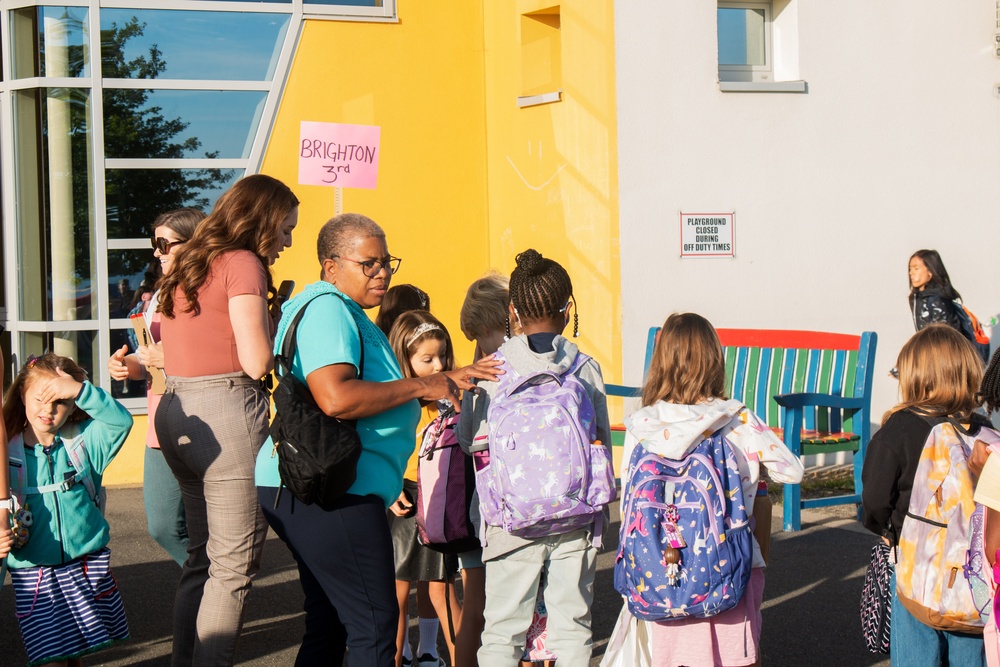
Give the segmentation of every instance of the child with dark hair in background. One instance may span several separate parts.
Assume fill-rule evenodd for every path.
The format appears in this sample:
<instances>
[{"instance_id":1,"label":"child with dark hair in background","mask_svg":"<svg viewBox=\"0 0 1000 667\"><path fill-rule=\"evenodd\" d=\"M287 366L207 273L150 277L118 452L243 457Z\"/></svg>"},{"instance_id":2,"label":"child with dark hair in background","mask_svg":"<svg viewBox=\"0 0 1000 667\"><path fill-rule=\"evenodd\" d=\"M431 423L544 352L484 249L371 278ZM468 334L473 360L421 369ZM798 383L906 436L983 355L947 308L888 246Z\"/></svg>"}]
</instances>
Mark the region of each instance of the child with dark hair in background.
<instances>
[{"instance_id":1,"label":"child with dark hair in background","mask_svg":"<svg viewBox=\"0 0 1000 667\"><path fill-rule=\"evenodd\" d=\"M134 421L128 411L103 390L86 381L86 372L71 359L49 353L29 360L14 379L3 400L3 414L9 445L11 491L18 507L14 507L14 546L7 558L15 595L15 610L30 665L82 665L80 658L129 637L129 630L118 589L110 568L109 527L100 507L102 474L124 443Z\"/></svg>"},{"instance_id":2,"label":"child with dark hair in background","mask_svg":"<svg viewBox=\"0 0 1000 667\"><path fill-rule=\"evenodd\" d=\"M909 260L908 269L910 289L909 302L915 329L919 331L929 324L936 322L942 322L961 332L961 327L955 308L955 301L962 298L952 285L947 271L937 250L922 249L915 252Z\"/></svg>"},{"instance_id":3,"label":"child with dark hair in background","mask_svg":"<svg viewBox=\"0 0 1000 667\"><path fill-rule=\"evenodd\" d=\"M378 314L374 322L384 333L388 337L397 318L405 312L416 310L430 311L430 299L426 292L411 284L401 284L389 288L386 292Z\"/></svg>"}]
</instances>

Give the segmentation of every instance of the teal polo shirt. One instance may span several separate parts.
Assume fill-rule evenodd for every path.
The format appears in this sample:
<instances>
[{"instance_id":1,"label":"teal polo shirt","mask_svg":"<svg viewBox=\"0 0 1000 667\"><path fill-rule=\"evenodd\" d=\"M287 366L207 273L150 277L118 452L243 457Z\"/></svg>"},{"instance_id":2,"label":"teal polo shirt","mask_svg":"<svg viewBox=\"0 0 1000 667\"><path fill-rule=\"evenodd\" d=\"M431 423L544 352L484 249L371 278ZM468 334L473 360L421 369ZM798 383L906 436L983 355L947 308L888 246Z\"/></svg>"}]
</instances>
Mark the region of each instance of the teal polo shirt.
<instances>
[{"instance_id":1,"label":"teal polo shirt","mask_svg":"<svg viewBox=\"0 0 1000 667\"><path fill-rule=\"evenodd\" d=\"M292 361L292 375L304 383L311 372L329 365L346 363L358 368L361 361L361 343L359 332L364 340L364 358L363 381L386 382L402 379L401 370L385 336L355 302L328 283L309 287L286 304L283 317L293 317L302 303L319 290L326 292L309 303L298 326L297 345ZM382 499L386 507L397 500L402 489L402 479L407 460L413 450L416 427L420 416L419 401L414 400L356 422L362 445L362 451L357 466L357 478L348 493L359 495L375 494ZM280 485L277 455L270 437L259 452L256 462L255 477L257 486L276 487ZM275 352L280 351L283 340L275 340Z\"/></svg>"}]
</instances>

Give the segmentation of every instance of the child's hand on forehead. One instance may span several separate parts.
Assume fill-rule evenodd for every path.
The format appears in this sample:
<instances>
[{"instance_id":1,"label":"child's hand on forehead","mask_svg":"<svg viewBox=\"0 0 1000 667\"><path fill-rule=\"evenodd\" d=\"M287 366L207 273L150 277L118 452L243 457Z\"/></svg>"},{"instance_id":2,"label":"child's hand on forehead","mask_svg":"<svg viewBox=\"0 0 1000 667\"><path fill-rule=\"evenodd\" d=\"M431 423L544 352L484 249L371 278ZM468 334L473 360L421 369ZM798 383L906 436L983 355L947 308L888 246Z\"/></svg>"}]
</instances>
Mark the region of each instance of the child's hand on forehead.
<instances>
[{"instance_id":1,"label":"child's hand on forehead","mask_svg":"<svg viewBox=\"0 0 1000 667\"><path fill-rule=\"evenodd\" d=\"M48 378L41 380L41 386L39 392L39 399L44 403L51 403L62 400L71 400L76 399L82 389L82 383L78 382L62 370L57 368L57 376Z\"/></svg>"}]
</instances>

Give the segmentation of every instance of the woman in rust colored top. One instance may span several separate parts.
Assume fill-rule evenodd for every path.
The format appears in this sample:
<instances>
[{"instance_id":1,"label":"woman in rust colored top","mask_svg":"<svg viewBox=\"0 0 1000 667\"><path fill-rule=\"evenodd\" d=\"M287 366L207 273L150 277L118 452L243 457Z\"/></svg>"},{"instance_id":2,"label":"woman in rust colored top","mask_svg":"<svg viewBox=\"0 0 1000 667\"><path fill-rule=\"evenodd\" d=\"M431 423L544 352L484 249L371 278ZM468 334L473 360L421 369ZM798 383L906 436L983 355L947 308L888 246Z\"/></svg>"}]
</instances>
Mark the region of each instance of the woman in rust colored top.
<instances>
[{"instance_id":1,"label":"woman in rust colored top","mask_svg":"<svg viewBox=\"0 0 1000 667\"><path fill-rule=\"evenodd\" d=\"M268 294L274 290L270 267L283 249L291 245L291 234L297 222L298 201L287 185L262 174L243 178L220 198L215 208L177 254L172 272L164 278L160 295L161 329L167 387L154 422L164 458L177 478L182 492L190 542L176 597L174 613L173 665L232 665L251 581L258 569L267 527L257 499L254 477L254 458L267 437L268 397L259 380L272 369L272 322L268 314Z\"/></svg>"}]
</instances>

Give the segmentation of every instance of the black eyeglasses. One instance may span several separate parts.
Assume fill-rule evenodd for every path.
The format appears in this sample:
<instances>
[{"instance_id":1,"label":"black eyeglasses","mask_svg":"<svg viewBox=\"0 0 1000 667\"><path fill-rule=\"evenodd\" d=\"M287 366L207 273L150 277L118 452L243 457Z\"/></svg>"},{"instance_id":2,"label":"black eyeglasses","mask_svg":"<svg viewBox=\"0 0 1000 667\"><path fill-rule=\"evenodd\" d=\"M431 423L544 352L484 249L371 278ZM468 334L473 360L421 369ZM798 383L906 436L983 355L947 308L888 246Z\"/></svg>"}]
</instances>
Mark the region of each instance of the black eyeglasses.
<instances>
[{"instance_id":1,"label":"black eyeglasses","mask_svg":"<svg viewBox=\"0 0 1000 667\"><path fill-rule=\"evenodd\" d=\"M185 243L187 241L181 240L172 242L162 237L157 237L152 239L151 240L151 245L154 250L159 250L162 255L166 255L173 246Z\"/></svg>"},{"instance_id":2,"label":"black eyeglasses","mask_svg":"<svg viewBox=\"0 0 1000 667\"><path fill-rule=\"evenodd\" d=\"M401 259L390 256L383 260L374 260L360 261L336 255L331 257L347 260L360 265L365 276L370 278L374 278L381 272L383 268L387 268L391 276L397 272L401 263Z\"/></svg>"}]
</instances>

